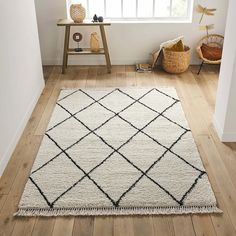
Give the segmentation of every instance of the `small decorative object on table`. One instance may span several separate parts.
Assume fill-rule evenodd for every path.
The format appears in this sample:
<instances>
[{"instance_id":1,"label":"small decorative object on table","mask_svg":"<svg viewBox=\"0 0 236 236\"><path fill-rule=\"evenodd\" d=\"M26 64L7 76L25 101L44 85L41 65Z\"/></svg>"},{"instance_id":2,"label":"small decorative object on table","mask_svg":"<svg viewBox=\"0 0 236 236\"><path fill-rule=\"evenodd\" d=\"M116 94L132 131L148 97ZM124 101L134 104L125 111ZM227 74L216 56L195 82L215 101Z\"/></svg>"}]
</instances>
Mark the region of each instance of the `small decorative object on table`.
<instances>
[{"instance_id":1,"label":"small decorative object on table","mask_svg":"<svg viewBox=\"0 0 236 236\"><path fill-rule=\"evenodd\" d=\"M86 16L86 11L84 7L83 8L82 4L72 4L70 7L70 15L72 19L75 23L82 23Z\"/></svg>"},{"instance_id":2,"label":"small decorative object on table","mask_svg":"<svg viewBox=\"0 0 236 236\"><path fill-rule=\"evenodd\" d=\"M78 46L76 49L75 47L75 52L79 52L83 51L83 49L79 47L79 41L80 42L81 42L83 37L82 34L77 32L78 33L74 33L73 35L73 39L76 43L77 41Z\"/></svg>"},{"instance_id":3,"label":"small decorative object on table","mask_svg":"<svg viewBox=\"0 0 236 236\"><path fill-rule=\"evenodd\" d=\"M93 17L92 23L93 22L103 22L104 20L103 16L99 16L99 17L95 14Z\"/></svg>"},{"instance_id":4,"label":"small decorative object on table","mask_svg":"<svg viewBox=\"0 0 236 236\"><path fill-rule=\"evenodd\" d=\"M96 14L93 16L93 18L92 22L98 22L98 18Z\"/></svg>"},{"instance_id":5,"label":"small decorative object on table","mask_svg":"<svg viewBox=\"0 0 236 236\"><path fill-rule=\"evenodd\" d=\"M103 22L104 20L103 16L99 16L98 19L99 22Z\"/></svg>"},{"instance_id":6,"label":"small decorative object on table","mask_svg":"<svg viewBox=\"0 0 236 236\"><path fill-rule=\"evenodd\" d=\"M99 40L97 33L98 32L94 32L91 34L90 43L90 47L92 52L98 52L100 51Z\"/></svg>"}]
</instances>

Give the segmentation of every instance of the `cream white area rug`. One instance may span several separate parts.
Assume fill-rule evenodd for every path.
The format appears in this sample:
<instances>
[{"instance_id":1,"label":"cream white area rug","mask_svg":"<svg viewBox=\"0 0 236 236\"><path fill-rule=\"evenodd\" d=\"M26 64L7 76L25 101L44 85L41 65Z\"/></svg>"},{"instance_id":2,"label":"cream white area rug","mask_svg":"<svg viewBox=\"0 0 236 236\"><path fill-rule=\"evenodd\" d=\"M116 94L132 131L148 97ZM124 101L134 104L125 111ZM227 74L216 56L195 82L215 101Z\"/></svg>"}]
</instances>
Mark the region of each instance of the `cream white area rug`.
<instances>
[{"instance_id":1,"label":"cream white area rug","mask_svg":"<svg viewBox=\"0 0 236 236\"><path fill-rule=\"evenodd\" d=\"M170 214L203 213L221 212L216 205L216 200L200 158L197 148L182 109L181 105L174 88L136 88L132 89L124 88L108 89L92 89L62 90L53 113L19 205L19 210L16 215L27 216L84 215Z\"/></svg>"}]
</instances>

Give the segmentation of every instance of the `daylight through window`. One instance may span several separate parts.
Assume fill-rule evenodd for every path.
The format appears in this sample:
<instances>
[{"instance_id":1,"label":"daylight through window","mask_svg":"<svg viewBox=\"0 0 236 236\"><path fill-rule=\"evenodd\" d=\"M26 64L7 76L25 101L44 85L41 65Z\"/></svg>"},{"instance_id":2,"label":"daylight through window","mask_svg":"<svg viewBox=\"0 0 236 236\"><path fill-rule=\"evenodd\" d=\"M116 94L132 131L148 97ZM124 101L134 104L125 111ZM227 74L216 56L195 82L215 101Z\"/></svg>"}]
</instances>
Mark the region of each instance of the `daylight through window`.
<instances>
[{"instance_id":1,"label":"daylight through window","mask_svg":"<svg viewBox=\"0 0 236 236\"><path fill-rule=\"evenodd\" d=\"M86 13L87 18L92 18L95 13L99 16L103 16L112 20L146 20L190 20L191 18L193 7L193 0L67 0L68 10L68 17L70 4L77 3L81 3L86 8L87 14Z\"/></svg>"}]
</instances>

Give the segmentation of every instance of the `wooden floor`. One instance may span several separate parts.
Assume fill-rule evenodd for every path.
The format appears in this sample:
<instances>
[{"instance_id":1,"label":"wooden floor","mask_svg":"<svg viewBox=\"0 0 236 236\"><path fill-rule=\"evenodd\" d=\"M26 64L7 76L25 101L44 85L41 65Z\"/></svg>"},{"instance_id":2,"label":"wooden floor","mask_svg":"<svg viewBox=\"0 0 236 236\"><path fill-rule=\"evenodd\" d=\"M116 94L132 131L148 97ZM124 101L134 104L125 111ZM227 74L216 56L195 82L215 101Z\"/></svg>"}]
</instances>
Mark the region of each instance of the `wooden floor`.
<instances>
[{"instance_id":1,"label":"wooden floor","mask_svg":"<svg viewBox=\"0 0 236 236\"><path fill-rule=\"evenodd\" d=\"M197 67L191 67L188 72L180 75L169 75L160 70L149 74L136 73L133 66L113 66L111 74L106 74L105 67L69 67L66 74L62 76L60 67L44 67L46 86L9 163L0 181L0 235L15 235L19 236L36 235L48 236L46 235L65 236L69 235L84 236L151 236L158 235L162 236L169 235L183 236L202 235L209 236L213 235L224 236L236 236L236 143L223 144L219 141L212 124L218 77L218 67L205 67L200 76L196 76ZM140 217L136 216L116 217L67 217L45 218L40 217L26 218L12 217L15 212L25 184L48 122L54 107L60 88L89 87L108 87L136 86L174 86L179 96L188 121L192 131L218 202L220 208L224 211L223 215L150 216Z\"/></svg>"}]
</instances>

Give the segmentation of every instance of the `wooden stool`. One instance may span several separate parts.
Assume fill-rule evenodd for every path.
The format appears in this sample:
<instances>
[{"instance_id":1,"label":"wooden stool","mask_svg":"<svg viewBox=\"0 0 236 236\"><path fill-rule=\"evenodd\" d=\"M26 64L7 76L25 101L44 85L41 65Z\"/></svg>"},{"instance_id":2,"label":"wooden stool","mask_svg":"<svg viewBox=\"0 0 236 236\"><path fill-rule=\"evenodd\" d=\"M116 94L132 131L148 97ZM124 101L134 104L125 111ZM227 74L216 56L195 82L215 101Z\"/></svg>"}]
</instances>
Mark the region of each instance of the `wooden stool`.
<instances>
[{"instance_id":1,"label":"wooden stool","mask_svg":"<svg viewBox=\"0 0 236 236\"><path fill-rule=\"evenodd\" d=\"M105 29L104 26L109 26L112 24L108 23L98 22L94 23L90 22L86 23L75 23L72 21L67 19L63 19L58 21L57 26L65 26L65 31L64 50L63 57L62 74L64 74L68 64L68 56L71 55L105 55L106 62L107 68L108 73L111 73L111 65L108 47L105 33ZM103 47L102 49L101 47L99 52L91 52L90 48L83 48L83 51L79 52L76 52L74 48L69 48L70 30L71 25L72 26L99 26L100 29L103 46Z\"/></svg>"}]
</instances>

